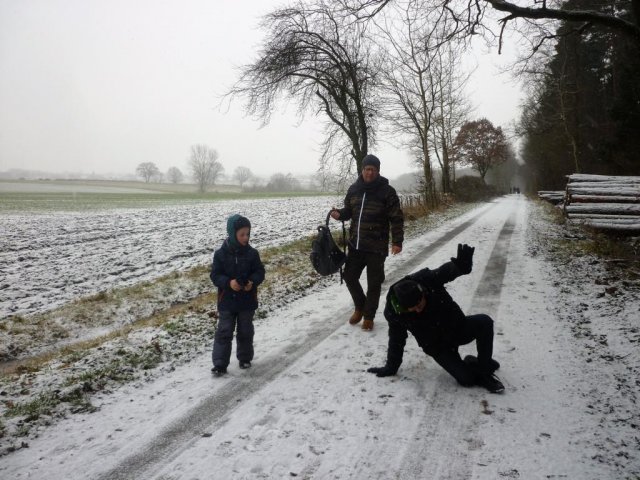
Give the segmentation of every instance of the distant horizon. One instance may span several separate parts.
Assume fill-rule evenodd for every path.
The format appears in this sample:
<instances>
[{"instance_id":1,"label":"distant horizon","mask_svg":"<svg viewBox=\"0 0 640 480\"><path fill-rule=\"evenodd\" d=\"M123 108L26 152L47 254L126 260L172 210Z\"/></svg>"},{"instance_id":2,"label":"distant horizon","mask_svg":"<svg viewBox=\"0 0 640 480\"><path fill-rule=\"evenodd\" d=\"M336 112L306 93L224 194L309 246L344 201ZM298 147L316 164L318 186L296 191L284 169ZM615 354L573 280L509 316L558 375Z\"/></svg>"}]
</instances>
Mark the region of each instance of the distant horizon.
<instances>
[{"instance_id":1,"label":"distant horizon","mask_svg":"<svg viewBox=\"0 0 640 480\"><path fill-rule=\"evenodd\" d=\"M103 173L76 171L56 171L22 168L11 168L4 170L0 170L0 180L39 180L43 181L52 180L100 180L137 181L143 183L172 183L163 178L161 182L155 181L145 182L140 177L134 173L117 173L115 172ZM291 174L294 178L314 177L318 172L298 172L276 171L269 174L254 174L254 177L267 180L273 175L281 173L286 175ZM421 173L417 169L413 172L403 172L394 176L382 175L390 179L400 178L406 175L417 174ZM232 180L233 172L223 174L225 180ZM177 183L186 184L191 183L188 179ZM187 172L183 172L186 178L189 176Z\"/></svg>"},{"instance_id":2,"label":"distant horizon","mask_svg":"<svg viewBox=\"0 0 640 480\"><path fill-rule=\"evenodd\" d=\"M265 170L300 175L315 174L324 148L327 118L314 106L302 117L297 100L285 97L274 107L268 125L248 114L243 99L221 104L222 97L238 80L240 67L256 60L267 33L258 26L261 18L281 5L279 1L212 2L203 0L180 2L69 0L65 2L0 2L0 62L4 69L0 79L0 170L19 167L46 172L50 167L84 175L122 175L122 171L134 173L139 162L154 162L163 173L174 165L186 173L190 146L203 143L216 150L228 176L239 166L249 167L260 178L271 174ZM501 52L485 48L480 41L467 50L463 67L471 76L466 94L474 109L472 118L485 117L506 130L519 118L520 90L519 80L501 72L514 57L518 46L508 41ZM382 175L390 177L414 170L413 157L404 145L406 139L381 127L367 149L382 160Z\"/></svg>"}]
</instances>

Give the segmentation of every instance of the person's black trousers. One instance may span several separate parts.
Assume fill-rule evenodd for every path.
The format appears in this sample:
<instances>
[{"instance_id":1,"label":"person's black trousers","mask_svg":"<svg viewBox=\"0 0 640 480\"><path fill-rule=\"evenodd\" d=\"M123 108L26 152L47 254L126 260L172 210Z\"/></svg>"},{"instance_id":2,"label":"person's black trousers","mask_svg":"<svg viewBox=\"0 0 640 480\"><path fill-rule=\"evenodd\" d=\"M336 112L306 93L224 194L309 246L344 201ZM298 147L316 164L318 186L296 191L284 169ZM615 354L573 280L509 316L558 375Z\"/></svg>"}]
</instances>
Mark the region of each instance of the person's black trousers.
<instances>
[{"instance_id":1,"label":"person's black trousers","mask_svg":"<svg viewBox=\"0 0 640 480\"><path fill-rule=\"evenodd\" d=\"M384 269L385 256L379 253L365 252L354 249L349 249L343 276L350 294L353 300L355 309L362 311L364 318L373 320L377 310L381 293L381 288L385 278ZM359 280L365 267L367 270L367 293L365 294Z\"/></svg>"},{"instance_id":2,"label":"person's black trousers","mask_svg":"<svg viewBox=\"0 0 640 480\"><path fill-rule=\"evenodd\" d=\"M485 314L466 316L461 328L455 333L454 340L458 346L467 344L476 341L478 363L476 367L463 361L456 346L449 350L436 351L432 356L435 361L457 380L461 385L466 386L476 385L480 375L492 371L490 363L492 357L494 332L493 327L493 320Z\"/></svg>"},{"instance_id":3,"label":"person's black trousers","mask_svg":"<svg viewBox=\"0 0 640 480\"><path fill-rule=\"evenodd\" d=\"M254 330L253 320L255 309L238 312L220 311L217 327L214 338L212 354L213 366L221 368L225 368L229 365L230 361L234 331L237 324L236 339L236 356L240 362L252 362L254 354L253 344Z\"/></svg>"}]
</instances>

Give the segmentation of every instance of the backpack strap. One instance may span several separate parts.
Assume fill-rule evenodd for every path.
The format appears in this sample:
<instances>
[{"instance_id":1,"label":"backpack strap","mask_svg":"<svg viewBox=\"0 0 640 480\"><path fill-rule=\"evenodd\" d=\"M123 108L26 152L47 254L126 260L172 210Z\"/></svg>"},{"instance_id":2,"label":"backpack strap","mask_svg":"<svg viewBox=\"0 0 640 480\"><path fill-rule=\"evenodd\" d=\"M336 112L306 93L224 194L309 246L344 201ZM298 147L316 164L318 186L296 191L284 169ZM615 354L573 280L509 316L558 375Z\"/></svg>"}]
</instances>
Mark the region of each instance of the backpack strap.
<instances>
[{"instance_id":1,"label":"backpack strap","mask_svg":"<svg viewBox=\"0 0 640 480\"><path fill-rule=\"evenodd\" d=\"M341 220L342 224L342 250L346 258L346 233L345 222ZM327 215L325 223L327 228L329 229L329 223L331 216L331 212L334 210L330 210ZM343 282L343 271L344 267L340 267L339 271L340 275L340 283L342 286Z\"/></svg>"}]
</instances>

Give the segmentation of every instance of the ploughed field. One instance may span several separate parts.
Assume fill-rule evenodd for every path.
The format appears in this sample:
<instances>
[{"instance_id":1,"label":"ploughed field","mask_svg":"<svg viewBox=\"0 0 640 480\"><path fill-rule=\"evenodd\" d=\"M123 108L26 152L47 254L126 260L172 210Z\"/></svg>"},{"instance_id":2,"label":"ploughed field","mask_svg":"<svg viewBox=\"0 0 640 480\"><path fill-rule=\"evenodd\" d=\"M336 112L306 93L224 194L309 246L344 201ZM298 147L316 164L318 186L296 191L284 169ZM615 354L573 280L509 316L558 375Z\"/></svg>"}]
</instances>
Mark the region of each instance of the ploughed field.
<instances>
[{"instance_id":1,"label":"ploughed field","mask_svg":"<svg viewBox=\"0 0 640 480\"><path fill-rule=\"evenodd\" d=\"M234 200L155 206L151 207L84 211L61 211L42 213L1 213L0 218L0 292L0 318L12 315L26 315L45 311L70 301L117 287L130 285L164 275L172 271L190 268L210 261L213 252L226 237L226 217L238 212L252 221L252 244L258 248L279 245L313 234L335 201L331 196L304 197Z\"/></svg>"}]
</instances>

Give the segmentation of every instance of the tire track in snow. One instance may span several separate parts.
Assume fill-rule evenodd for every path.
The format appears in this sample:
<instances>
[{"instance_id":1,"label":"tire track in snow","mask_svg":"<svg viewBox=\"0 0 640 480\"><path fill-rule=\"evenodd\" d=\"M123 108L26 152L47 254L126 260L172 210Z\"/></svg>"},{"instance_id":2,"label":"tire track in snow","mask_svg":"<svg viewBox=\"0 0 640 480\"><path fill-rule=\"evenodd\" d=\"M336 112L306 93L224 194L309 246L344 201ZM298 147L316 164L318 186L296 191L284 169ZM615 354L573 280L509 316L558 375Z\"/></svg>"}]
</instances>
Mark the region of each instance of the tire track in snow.
<instances>
[{"instance_id":1,"label":"tire track in snow","mask_svg":"<svg viewBox=\"0 0 640 480\"><path fill-rule=\"evenodd\" d=\"M226 422L229 417L244 401L264 387L311 350L344 325L344 321L352 312L351 308L338 310L327 316L327 322L317 322L303 338L292 339L284 349L266 354L260 365L253 366L244 376L228 378L221 388L192 409L179 420L162 429L153 442L121 461L118 465L98 477L102 480L108 480L150 477L195 442L200 439L203 433L213 430ZM494 203L480 210L476 215L444 233L430 244L397 266L389 273L389 277L398 278L411 272L416 266L412 259L418 256L422 259L429 256L474 224L485 214L498 204Z\"/></svg>"},{"instance_id":2,"label":"tire track in snow","mask_svg":"<svg viewBox=\"0 0 640 480\"><path fill-rule=\"evenodd\" d=\"M242 376L227 377L225 384L195 407L179 420L161 431L153 443L122 461L118 466L97 478L106 480L140 478L149 478L151 473L161 468L201 437L203 433L215 429L226 421L231 414L248 398L274 379L304 355L314 348L333 332L344 325L343 318L352 313L350 309L341 309L329 322L316 324L304 338L295 340L282 350L274 352L263 357L259 365L255 365Z\"/></svg>"},{"instance_id":3,"label":"tire track in snow","mask_svg":"<svg viewBox=\"0 0 640 480\"><path fill-rule=\"evenodd\" d=\"M480 313L485 313L495 319L499 304L499 300L503 285L504 276L506 271L509 247L515 229L516 215L513 212L505 222L500 232L478 286L474 294L471 305L471 309L475 312Z\"/></svg>"},{"instance_id":4,"label":"tire track in snow","mask_svg":"<svg viewBox=\"0 0 640 480\"><path fill-rule=\"evenodd\" d=\"M420 257L421 261L427 258L450 242L454 238L477 222L482 216L498 204L494 203L482 210L475 216L468 220L453 228L438 238L414 255L404 261L387 275L387 278L393 278L389 282L385 279L385 284L392 283L409 274L415 270L416 263L412 260L416 257Z\"/></svg>"},{"instance_id":5,"label":"tire track in snow","mask_svg":"<svg viewBox=\"0 0 640 480\"><path fill-rule=\"evenodd\" d=\"M430 397L425 401L426 407L422 419L416 429L410 447L399 464L403 466L396 478L462 479L471 477L473 469L470 453L482 446L476 435L479 425L480 397L486 393L467 389L461 394L451 394L446 387L435 386ZM506 268L510 241L515 229L516 212L511 212L500 231L473 297L470 310L477 313L487 313L495 319L499 304L499 300Z\"/></svg>"}]
</instances>

